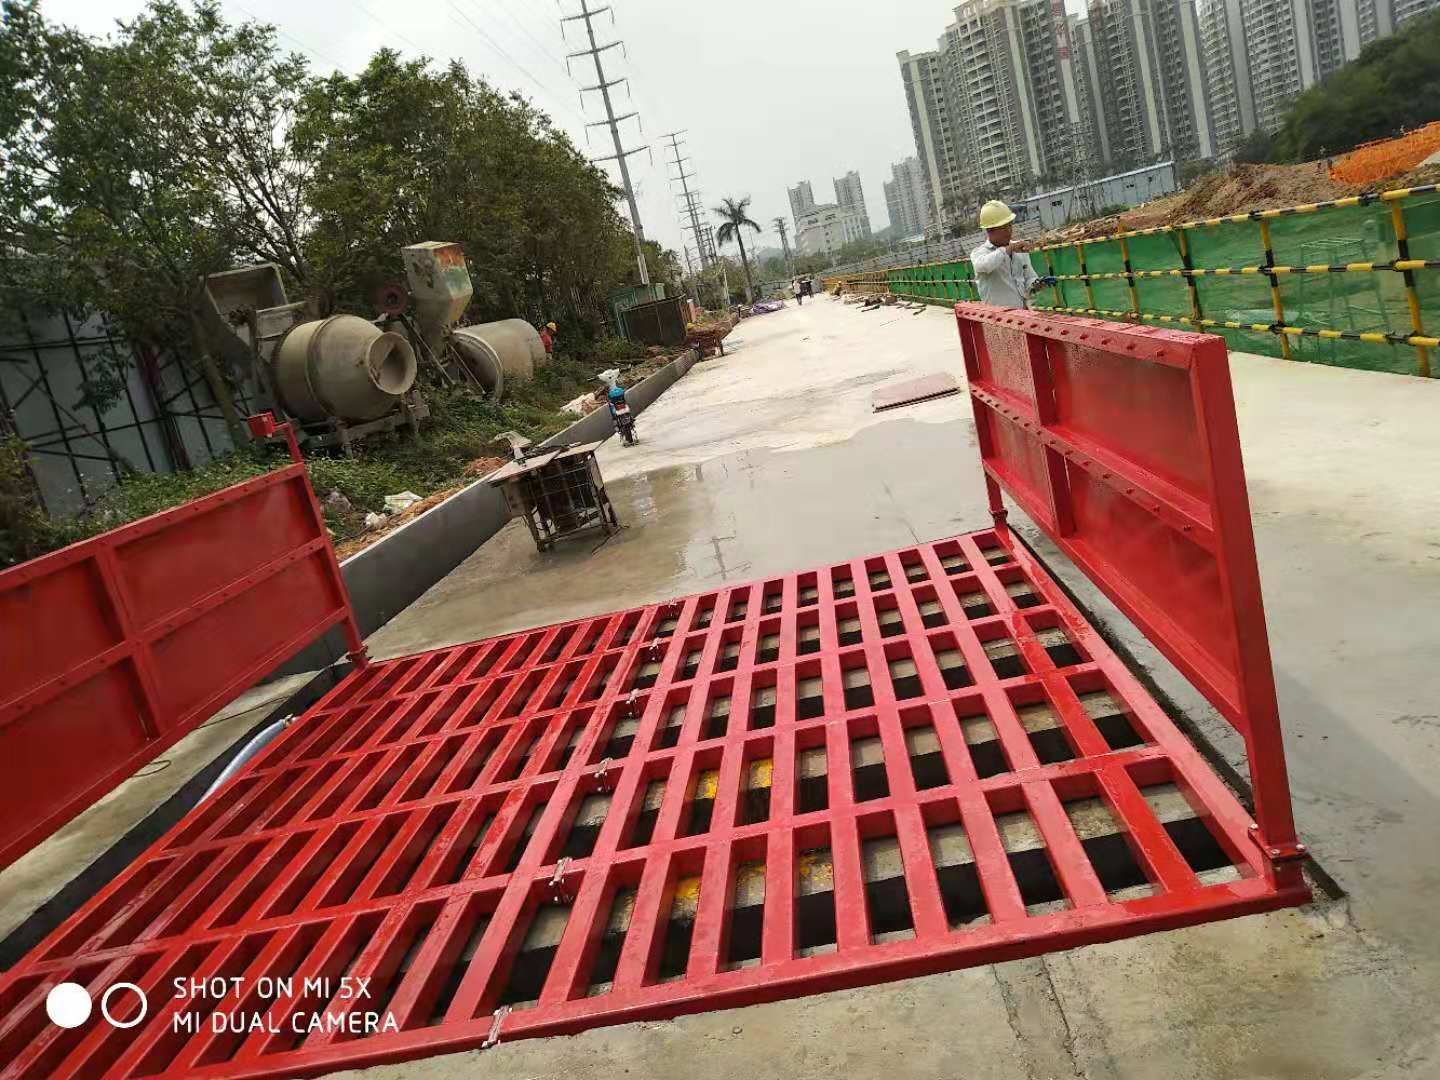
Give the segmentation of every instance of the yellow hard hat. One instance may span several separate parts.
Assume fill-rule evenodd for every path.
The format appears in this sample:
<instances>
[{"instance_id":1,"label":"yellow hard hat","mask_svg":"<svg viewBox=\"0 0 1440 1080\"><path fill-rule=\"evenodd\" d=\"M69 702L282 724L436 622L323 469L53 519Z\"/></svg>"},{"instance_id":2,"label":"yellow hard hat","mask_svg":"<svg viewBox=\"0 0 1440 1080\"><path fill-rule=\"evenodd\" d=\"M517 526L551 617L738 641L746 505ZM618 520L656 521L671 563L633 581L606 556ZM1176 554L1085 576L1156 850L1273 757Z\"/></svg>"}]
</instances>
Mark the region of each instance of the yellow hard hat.
<instances>
[{"instance_id":1,"label":"yellow hard hat","mask_svg":"<svg viewBox=\"0 0 1440 1080\"><path fill-rule=\"evenodd\" d=\"M1014 221L1016 216L1012 209L1003 201L993 200L982 205L979 216L979 225L985 230L1002 227Z\"/></svg>"},{"instance_id":2,"label":"yellow hard hat","mask_svg":"<svg viewBox=\"0 0 1440 1080\"><path fill-rule=\"evenodd\" d=\"M546 327L553 332L558 331L558 327L556 323L552 321L547 323Z\"/></svg>"}]
</instances>

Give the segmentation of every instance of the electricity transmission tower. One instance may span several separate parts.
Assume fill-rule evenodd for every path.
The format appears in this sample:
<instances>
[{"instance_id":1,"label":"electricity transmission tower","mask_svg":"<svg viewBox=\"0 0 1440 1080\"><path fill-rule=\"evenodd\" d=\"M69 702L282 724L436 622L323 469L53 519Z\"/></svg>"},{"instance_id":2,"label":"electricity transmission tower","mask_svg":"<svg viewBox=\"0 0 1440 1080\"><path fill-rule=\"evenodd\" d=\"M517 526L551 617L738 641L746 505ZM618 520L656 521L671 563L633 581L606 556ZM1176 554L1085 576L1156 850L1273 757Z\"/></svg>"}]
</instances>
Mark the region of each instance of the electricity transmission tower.
<instances>
[{"instance_id":1,"label":"electricity transmission tower","mask_svg":"<svg viewBox=\"0 0 1440 1080\"><path fill-rule=\"evenodd\" d=\"M681 141L679 137L684 134L683 130L665 134L660 137L670 139L670 149L673 156L666 164L677 167L677 174L670 177L671 183L680 183L682 204L681 212L689 218L690 224L687 228L696 242L702 269L708 269L710 261L703 239L703 228L700 217L701 209L699 205L700 193L691 191L688 185L688 180L695 177L695 173L686 171L686 164L692 159L681 156Z\"/></svg>"},{"instance_id":2,"label":"electricity transmission tower","mask_svg":"<svg viewBox=\"0 0 1440 1080\"><path fill-rule=\"evenodd\" d=\"M628 157L645 150L648 146L624 149L618 124L633 117L639 123L637 110L616 116L609 89L625 82L628 90L628 78L621 78L607 81L602 61L602 53L624 45L619 39L598 46L592 20L596 16L610 11L613 25L613 8L609 5L591 9L588 0L580 0L581 8L579 14L561 17L562 35L565 24L583 19L590 47L566 55L567 71L573 58L584 56L592 57L597 80L595 85L581 87L582 99L584 93L598 90L603 98L606 120L589 123L587 127L609 126L615 153L592 159L596 162L614 160L617 164L628 205L641 285L651 284L644 248L644 233L627 162Z\"/></svg>"},{"instance_id":3,"label":"electricity transmission tower","mask_svg":"<svg viewBox=\"0 0 1440 1080\"><path fill-rule=\"evenodd\" d=\"M782 217L776 217L773 222L779 232L787 268L787 277L794 278L794 266L788 242L787 229L787 221Z\"/></svg>"}]
</instances>

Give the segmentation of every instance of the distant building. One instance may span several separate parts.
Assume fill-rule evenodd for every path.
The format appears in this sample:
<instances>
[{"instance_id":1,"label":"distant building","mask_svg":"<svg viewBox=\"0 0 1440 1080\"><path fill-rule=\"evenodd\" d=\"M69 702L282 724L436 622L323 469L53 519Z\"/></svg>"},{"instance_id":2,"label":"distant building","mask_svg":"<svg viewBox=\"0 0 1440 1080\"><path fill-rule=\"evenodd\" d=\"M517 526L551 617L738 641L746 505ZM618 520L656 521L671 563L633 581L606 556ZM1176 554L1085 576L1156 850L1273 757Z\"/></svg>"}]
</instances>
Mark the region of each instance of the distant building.
<instances>
[{"instance_id":1,"label":"distant building","mask_svg":"<svg viewBox=\"0 0 1440 1080\"><path fill-rule=\"evenodd\" d=\"M847 244L862 239L867 235L861 215L854 209L836 204L818 204L803 212L796 220L797 237L796 242L798 253L803 256L830 254L838 251Z\"/></svg>"},{"instance_id":2,"label":"distant building","mask_svg":"<svg viewBox=\"0 0 1440 1080\"><path fill-rule=\"evenodd\" d=\"M1009 200L1020 222L1037 222L1045 229L1057 228L1073 220L1083 220L1110 206L1136 206L1178 190L1178 179L1175 161L1167 161L1080 184L1033 195L1021 200Z\"/></svg>"},{"instance_id":3,"label":"distant building","mask_svg":"<svg viewBox=\"0 0 1440 1080\"><path fill-rule=\"evenodd\" d=\"M1297 96L1356 58L1367 44L1396 32L1407 20L1440 7L1440 0L1195 0L1195 13L1202 45L1202 59L1207 72L1217 150L1228 152L1255 128L1277 131Z\"/></svg>"},{"instance_id":4,"label":"distant building","mask_svg":"<svg viewBox=\"0 0 1440 1080\"><path fill-rule=\"evenodd\" d=\"M951 122L940 51L913 54L901 50L897 55L912 125L912 131L922 172L932 223L938 224L945 219L946 201L958 187L959 166L955 132Z\"/></svg>"},{"instance_id":5,"label":"distant building","mask_svg":"<svg viewBox=\"0 0 1440 1080\"><path fill-rule=\"evenodd\" d=\"M1187 159L1211 157L1216 153L1211 119L1200 23L1190 0L1090 0L1086 42L1093 53L1084 62L1098 74L1105 115L1108 162L1131 166L1166 155Z\"/></svg>"},{"instance_id":6,"label":"distant building","mask_svg":"<svg viewBox=\"0 0 1440 1080\"><path fill-rule=\"evenodd\" d=\"M931 221L930 203L927 197L923 167L918 158L913 156L892 166L892 180L884 182L883 187L893 236L899 240L924 233Z\"/></svg>"},{"instance_id":7,"label":"distant building","mask_svg":"<svg viewBox=\"0 0 1440 1080\"><path fill-rule=\"evenodd\" d=\"M795 186L788 189L789 199L793 218L798 229L800 216L816 205L810 181L801 181Z\"/></svg>"},{"instance_id":8,"label":"distant building","mask_svg":"<svg viewBox=\"0 0 1440 1080\"><path fill-rule=\"evenodd\" d=\"M1083 174L1088 153L1087 125L1068 22L1061 5L1047 0L965 0L953 9L954 21L945 30L932 53L897 53L919 159L927 186L933 224L967 217L982 198L1031 188L1038 178L1067 179Z\"/></svg>"},{"instance_id":9,"label":"distant building","mask_svg":"<svg viewBox=\"0 0 1440 1080\"><path fill-rule=\"evenodd\" d=\"M855 211L860 216L864 236L871 235L871 226L861 181L857 171L851 170L845 176L834 180L834 185L837 204Z\"/></svg>"},{"instance_id":10,"label":"distant building","mask_svg":"<svg viewBox=\"0 0 1440 1080\"><path fill-rule=\"evenodd\" d=\"M1299 94L1358 57L1365 46L1402 28L1405 22L1440 7L1440 0L1087 0L1085 17L1066 15L1062 0L960 0L934 51L896 53L933 229L950 229L989 196L1015 197L1041 186L1072 186L1086 178L1168 160L1185 161L1227 156L1256 128L1276 131Z\"/></svg>"}]
</instances>

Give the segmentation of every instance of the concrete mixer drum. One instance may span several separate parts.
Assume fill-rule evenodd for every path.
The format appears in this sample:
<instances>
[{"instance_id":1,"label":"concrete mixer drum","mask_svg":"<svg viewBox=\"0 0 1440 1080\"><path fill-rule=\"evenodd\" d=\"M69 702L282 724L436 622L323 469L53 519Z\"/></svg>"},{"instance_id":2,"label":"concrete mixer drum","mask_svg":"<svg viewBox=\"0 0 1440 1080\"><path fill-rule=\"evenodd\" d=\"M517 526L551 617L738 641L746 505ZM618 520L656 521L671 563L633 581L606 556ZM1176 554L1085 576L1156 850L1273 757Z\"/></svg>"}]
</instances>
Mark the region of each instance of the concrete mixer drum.
<instances>
[{"instance_id":1,"label":"concrete mixer drum","mask_svg":"<svg viewBox=\"0 0 1440 1080\"><path fill-rule=\"evenodd\" d=\"M318 422L332 418L351 423L374 420L394 411L415 382L417 368L414 350L402 334L382 331L366 320L355 315L336 315L327 319L303 323L291 329L274 352L273 368L276 390L287 413L305 422Z\"/></svg>"}]
</instances>

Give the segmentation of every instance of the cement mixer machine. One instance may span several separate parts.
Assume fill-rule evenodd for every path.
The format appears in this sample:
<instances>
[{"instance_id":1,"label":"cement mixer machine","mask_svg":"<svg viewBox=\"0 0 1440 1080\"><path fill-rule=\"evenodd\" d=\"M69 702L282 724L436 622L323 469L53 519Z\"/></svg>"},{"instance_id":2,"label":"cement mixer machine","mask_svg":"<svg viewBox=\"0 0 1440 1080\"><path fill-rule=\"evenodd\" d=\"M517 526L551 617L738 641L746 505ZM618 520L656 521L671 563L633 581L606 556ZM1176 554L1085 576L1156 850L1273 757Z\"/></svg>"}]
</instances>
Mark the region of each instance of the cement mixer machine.
<instances>
[{"instance_id":1,"label":"cement mixer machine","mask_svg":"<svg viewBox=\"0 0 1440 1080\"><path fill-rule=\"evenodd\" d=\"M408 426L413 432L430 411L415 385L420 362L443 383L467 383L494 400L502 399L507 383L528 380L548 358L536 328L521 318L461 326L474 291L460 243L429 241L401 248L407 281L384 284L375 297L379 313L374 322L349 313L316 320L305 303L289 303L278 268L268 263L209 276L201 316L230 369L246 381L245 394L264 408L296 421L301 438L310 445L348 447L368 434Z\"/></svg>"},{"instance_id":2,"label":"cement mixer machine","mask_svg":"<svg viewBox=\"0 0 1440 1080\"><path fill-rule=\"evenodd\" d=\"M295 421L301 441L313 446L338 446L347 452L354 443L375 432L407 427L414 433L430 412L415 386L417 367L416 352L406 335L389 331L357 315L341 314L322 319L312 318L305 303L289 303L278 268L271 263L214 274L207 278L202 314L213 341L259 407Z\"/></svg>"}]
</instances>

